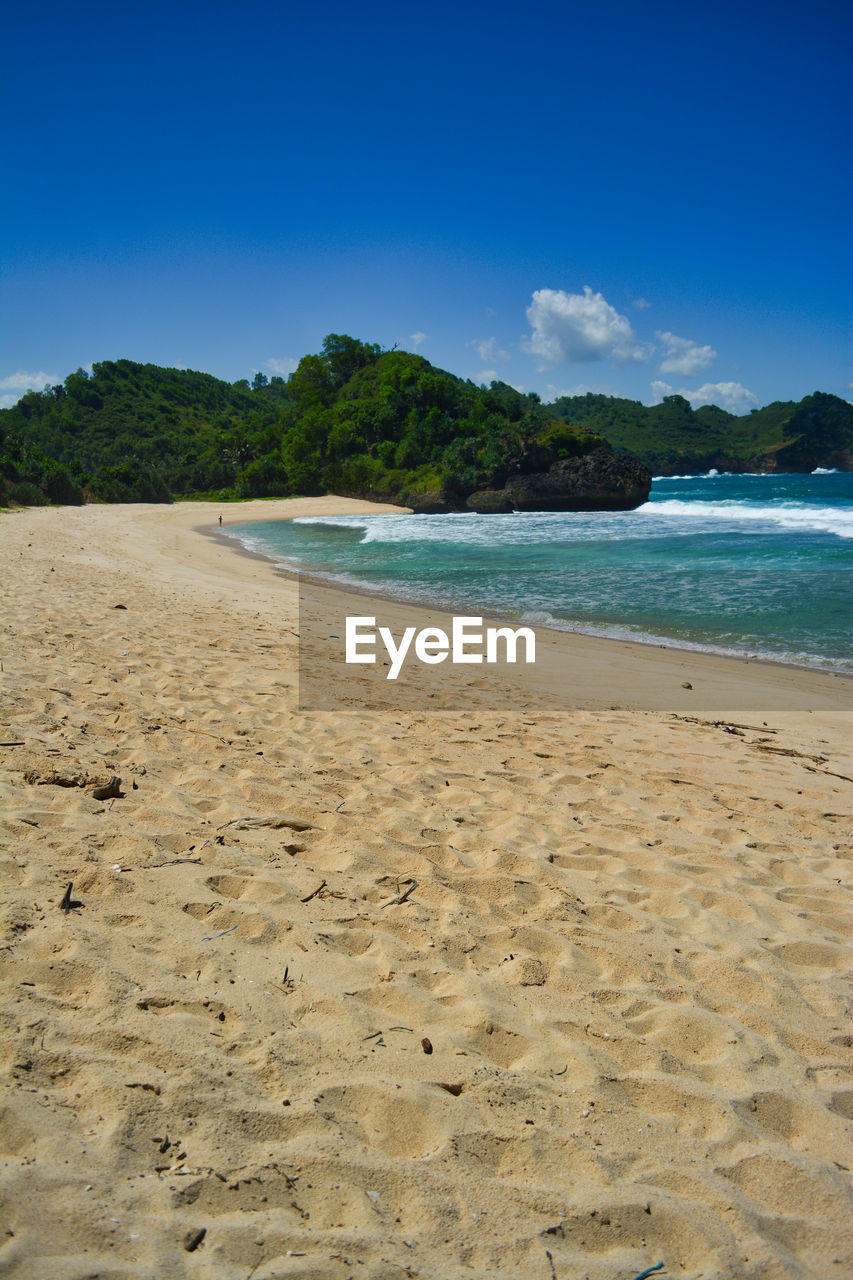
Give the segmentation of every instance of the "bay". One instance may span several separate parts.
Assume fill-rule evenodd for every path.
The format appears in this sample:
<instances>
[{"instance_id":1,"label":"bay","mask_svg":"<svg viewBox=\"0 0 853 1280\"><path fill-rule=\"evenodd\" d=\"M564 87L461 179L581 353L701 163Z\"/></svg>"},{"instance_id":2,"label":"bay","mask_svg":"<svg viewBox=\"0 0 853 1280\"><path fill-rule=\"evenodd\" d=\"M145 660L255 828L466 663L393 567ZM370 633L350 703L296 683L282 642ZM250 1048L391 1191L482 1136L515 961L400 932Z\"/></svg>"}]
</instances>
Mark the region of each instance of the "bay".
<instances>
[{"instance_id":1,"label":"bay","mask_svg":"<svg viewBox=\"0 0 853 1280\"><path fill-rule=\"evenodd\" d=\"M414 515L389 514L313 517L231 526L228 532L249 549L264 553L281 565L386 596L437 605L457 613L507 616L559 629L732 654L751 655L833 670L853 670L853 590L853 473L821 472L810 475L709 475L655 478L649 502L634 512Z\"/></svg>"}]
</instances>

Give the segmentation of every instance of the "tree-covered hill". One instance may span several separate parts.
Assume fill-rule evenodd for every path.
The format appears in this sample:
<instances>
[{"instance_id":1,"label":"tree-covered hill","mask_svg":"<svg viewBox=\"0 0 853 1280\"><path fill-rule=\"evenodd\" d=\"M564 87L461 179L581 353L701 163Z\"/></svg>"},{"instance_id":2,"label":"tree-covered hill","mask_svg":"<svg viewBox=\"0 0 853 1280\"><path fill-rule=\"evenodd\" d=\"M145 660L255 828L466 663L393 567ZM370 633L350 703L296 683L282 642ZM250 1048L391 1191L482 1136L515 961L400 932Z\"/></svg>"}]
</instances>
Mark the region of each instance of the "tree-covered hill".
<instances>
[{"instance_id":1,"label":"tree-covered hill","mask_svg":"<svg viewBox=\"0 0 853 1280\"><path fill-rule=\"evenodd\" d=\"M712 404L693 411L688 401L680 395L667 396L660 405L646 406L639 402L592 394L558 399L547 411L556 418L602 433L614 447L632 452L648 464L656 474L705 471L712 468L733 471L810 471L819 466L853 470L853 405L835 396L817 392L798 402L775 402L739 418Z\"/></svg>"},{"instance_id":2,"label":"tree-covered hill","mask_svg":"<svg viewBox=\"0 0 853 1280\"><path fill-rule=\"evenodd\" d=\"M256 497L327 492L401 499L427 493L461 499L477 487L503 484L508 474L588 452L602 442L595 434L549 419L537 398L496 382L489 390L435 368L420 356L367 344L344 335L329 335L320 354L305 356L287 381L258 374L252 382L229 384L204 373L120 361L95 364L90 375L79 369L60 385L26 395L12 408L0 411L0 501L24 503L85 501L163 501L172 496Z\"/></svg>"},{"instance_id":3,"label":"tree-covered hill","mask_svg":"<svg viewBox=\"0 0 853 1280\"><path fill-rule=\"evenodd\" d=\"M233 485L238 474L264 445L267 434L269 448L275 443L281 406L286 400L284 379L257 377L252 387L245 381L232 385L208 374L119 360L94 364L91 375L80 369L55 386L27 394L12 408L0 411L0 463L7 499L30 503L39 501L38 489L52 501L83 501L83 495L101 501L169 501L170 495L223 489Z\"/></svg>"},{"instance_id":4,"label":"tree-covered hill","mask_svg":"<svg viewBox=\"0 0 853 1280\"><path fill-rule=\"evenodd\" d=\"M853 405L819 392L798 403L776 403L739 418L711 405L694 411L683 397L672 395L656 406L598 395L563 398L549 406L500 382L484 388L439 369L420 356L332 334L317 354L305 356L289 379L261 375L230 384L208 374L123 360L102 362L69 375L62 384L26 394L14 407L0 411L0 503L167 500L196 494L220 499L334 492L417 503L426 495L460 505L475 489L500 490L510 476L542 472L560 461L588 454L605 440L638 456L658 473L701 470L810 470L819 465L853 469Z\"/></svg>"}]
</instances>

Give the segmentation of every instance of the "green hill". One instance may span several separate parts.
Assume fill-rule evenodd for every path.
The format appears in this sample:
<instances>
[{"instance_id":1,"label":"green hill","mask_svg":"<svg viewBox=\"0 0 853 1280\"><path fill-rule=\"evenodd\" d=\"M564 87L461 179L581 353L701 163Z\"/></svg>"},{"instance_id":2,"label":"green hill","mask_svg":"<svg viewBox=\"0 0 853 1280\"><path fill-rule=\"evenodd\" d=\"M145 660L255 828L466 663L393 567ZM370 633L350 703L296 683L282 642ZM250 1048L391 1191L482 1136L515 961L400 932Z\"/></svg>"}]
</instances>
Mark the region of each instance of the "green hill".
<instances>
[{"instance_id":1,"label":"green hill","mask_svg":"<svg viewBox=\"0 0 853 1280\"><path fill-rule=\"evenodd\" d=\"M693 411L688 401L679 395L667 396L660 405L647 406L635 401L591 394L558 399L547 411L556 418L605 435L614 447L630 451L647 463L657 475L717 470L766 472L773 471L810 471L819 466L853 470L853 405L837 397L817 391L799 402L775 402L739 418L712 404Z\"/></svg>"},{"instance_id":2,"label":"green hill","mask_svg":"<svg viewBox=\"0 0 853 1280\"><path fill-rule=\"evenodd\" d=\"M614 448L635 453L657 473L708 470L811 470L818 466L853 469L853 405L818 392L798 403L776 403L739 418L711 405L694 411L682 396L669 396L658 406L598 395L562 398L549 406L500 382L485 389L439 369L420 356L333 334L327 337L319 354L305 356L289 379L261 375L231 384L207 374L122 360L102 362L69 375L62 384L26 394L14 407L0 411L0 504L99 501L163 501L193 495L226 499L326 492L416 502L425 495L457 504L476 489L501 489L508 476L543 471L559 460L585 455L608 439Z\"/></svg>"},{"instance_id":3,"label":"green hill","mask_svg":"<svg viewBox=\"0 0 853 1280\"><path fill-rule=\"evenodd\" d=\"M435 368L420 356L363 343L344 335L329 335L318 355L305 356L287 381L258 374L252 382L229 384L207 374L124 361L95 363L91 375L79 370L59 385L25 395L15 406L0 412L0 501L30 504L49 501L168 501L171 496L206 495L224 499L327 492L400 500L429 492L456 500L481 487L503 484L508 473L586 453L601 443L596 434L548 419L536 395L524 395L499 382L486 389Z\"/></svg>"},{"instance_id":4,"label":"green hill","mask_svg":"<svg viewBox=\"0 0 853 1280\"><path fill-rule=\"evenodd\" d=\"M264 443L274 448L280 409L286 398L284 379L229 384L208 374L121 361L96 363L90 376L81 369L42 393L29 392L12 408L0 411L0 465L7 495L19 501L38 501L34 491L39 488L53 501L83 501L83 495L102 501L169 501L169 495L226 489Z\"/></svg>"}]
</instances>

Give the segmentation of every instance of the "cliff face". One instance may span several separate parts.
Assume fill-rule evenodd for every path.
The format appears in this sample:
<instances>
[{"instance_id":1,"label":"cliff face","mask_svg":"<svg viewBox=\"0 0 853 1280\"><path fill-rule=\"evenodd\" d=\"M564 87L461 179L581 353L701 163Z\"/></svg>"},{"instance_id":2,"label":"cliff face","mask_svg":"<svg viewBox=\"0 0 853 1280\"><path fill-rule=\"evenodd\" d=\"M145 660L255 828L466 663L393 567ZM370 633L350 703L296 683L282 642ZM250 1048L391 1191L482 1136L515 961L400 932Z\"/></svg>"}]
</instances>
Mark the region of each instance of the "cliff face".
<instances>
[{"instance_id":1,"label":"cliff face","mask_svg":"<svg viewBox=\"0 0 853 1280\"><path fill-rule=\"evenodd\" d=\"M754 465L756 470L801 472L812 471L816 467L835 468L842 471L853 471L853 406L838 398L820 393L816 393L800 402L784 428L788 440L780 447L750 460L749 470Z\"/></svg>"},{"instance_id":2,"label":"cliff face","mask_svg":"<svg viewBox=\"0 0 853 1280\"><path fill-rule=\"evenodd\" d=\"M652 473L648 467L633 455L614 452L609 445L604 445L581 457L558 461L546 471L510 476L503 490L481 490L470 495L466 504L469 509L482 513L516 510L523 511L613 511L634 509L647 501L650 493Z\"/></svg>"}]
</instances>

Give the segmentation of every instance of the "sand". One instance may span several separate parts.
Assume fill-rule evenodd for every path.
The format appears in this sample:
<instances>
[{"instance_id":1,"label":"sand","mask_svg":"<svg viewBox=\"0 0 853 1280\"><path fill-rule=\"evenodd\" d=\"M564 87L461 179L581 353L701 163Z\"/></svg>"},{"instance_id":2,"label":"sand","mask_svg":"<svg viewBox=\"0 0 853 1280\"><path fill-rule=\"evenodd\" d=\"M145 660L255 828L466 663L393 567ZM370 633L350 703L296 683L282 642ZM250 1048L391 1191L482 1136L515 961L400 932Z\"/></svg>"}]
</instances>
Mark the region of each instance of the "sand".
<instances>
[{"instance_id":1,"label":"sand","mask_svg":"<svg viewBox=\"0 0 853 1280\"><path fill-rule=\"evenodd\" d=\"M849 682L818 674L570 637L555 639L540 694L566 692L559 672L583 650L585 705L519 707L497 681L483 680L456 710L297 709L295 583L196 529L214 524L218 508L182 505L31 510L0 517L7 595L3 618L4 1065L2 1274L24 1280L215 1278L626 1280L662 1260L659 1276L711 1280L837 1279L853 1275L848 1222L851 1145L850 1026L845 1014L850 838ZM224 507L227 521L362 509L365 503L317 499ZM99 802L91 790L118 774L123 796ZM658 711L636 708L637 687L654 681ZM707 712L729 692L731 719Z\"/></svg>"}]
</instances>

